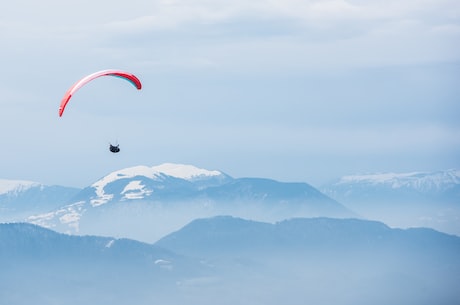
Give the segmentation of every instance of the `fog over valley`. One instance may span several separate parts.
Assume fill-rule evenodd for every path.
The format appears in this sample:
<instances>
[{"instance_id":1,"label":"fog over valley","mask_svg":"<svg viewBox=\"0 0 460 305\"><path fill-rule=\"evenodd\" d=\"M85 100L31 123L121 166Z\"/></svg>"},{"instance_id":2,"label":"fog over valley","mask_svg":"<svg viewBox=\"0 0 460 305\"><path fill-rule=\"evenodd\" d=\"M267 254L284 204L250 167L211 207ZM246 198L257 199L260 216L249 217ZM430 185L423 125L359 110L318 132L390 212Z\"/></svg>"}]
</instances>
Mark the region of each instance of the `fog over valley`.
<instances>
[{"instance_id":1,"label":"fog over valley","mask_svg":"<svg viewBox=\"0 0 460 305\"><path fill-rule=\"evenodd\" d=\"M457 288L460 278L460 242L458 222L459 171L407 174L393 174L343 177L320 190L304 182L281 182L266 178L234 178L220 171L202 169L191 165L167 163L156 166L139 166L117 170L106 175L83 189L44 185L40 183L21 180L1 180L0 206L1 212L0 237L1 274L0 281L5 289L0 294L1 304L47 304L51 301L63 304L99 303L180 304L187 302L205 304L302 304L306 302L318 304L457 304L460 299ZM388 226L384 218L401 225ZM439 211L452 211L448 216Z\"/></svg>"}]
</instances>

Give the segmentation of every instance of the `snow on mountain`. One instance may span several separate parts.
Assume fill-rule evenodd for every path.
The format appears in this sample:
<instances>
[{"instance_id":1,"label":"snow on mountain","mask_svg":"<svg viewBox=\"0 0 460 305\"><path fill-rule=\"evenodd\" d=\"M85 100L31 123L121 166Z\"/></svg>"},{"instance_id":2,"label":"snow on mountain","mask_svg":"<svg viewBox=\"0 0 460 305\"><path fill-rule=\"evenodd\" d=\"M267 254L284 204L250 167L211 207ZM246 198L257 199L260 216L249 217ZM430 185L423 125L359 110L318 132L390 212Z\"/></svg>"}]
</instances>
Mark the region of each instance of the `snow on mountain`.
<instances>
[{"instance_id":1,"label":"snow on mountain","mask_svg":"<svg viewBox=\"0 0 460 305\"><path fill-rule=\"evenodd\" d=\"M80 231L79 222L82 216L86 210L84 201L80 201L65 206L56 210L40 214L30 216L26 217L28 222L48 228L52 228L55 230L65 233L75 233Z\"/></svg>"},{"instance_id":2,"label":"snow on mountain","mask_svg":"<svg viewBox=\"0 0 460 305\"><path fill-rule=\"evenodd\" d=\"M152 167L144 166L137 166L123 169L110 173L91 185L91 188L94 188L96 196L90 201L93 206L98 206L115 199L114 189L106 190L120 181L123 188L118 193L122 195L122 199L128 200L135 199L143 199L152 195L155 191L155 187L153 187L151 182L157 182L164 184L168 179L173 178L190 182L201 186L206 185L206 181L225 181L230 177L219 171L213 170L213 171L202 169L189 165L167 163ZM164 185L158 189L165 189Z\"/></svg>"},{"instance_id":3,"label":"snow on mountain","mask_svg":"<svg viewBox=\"0 0 460 305\"><path fill-rule=\"evenodd\" d=\"M68 204L72 197L80 191L80 189L70 187L58 186L49 186L37 182L22 180L14 180L0 179L0 221L14 221L23 219L23 217L31 215L31 213L43 213Z\"/></svg>"},{"instance_id":4,"label":"snow on mountain","mask_svg":"<svg viewBox=\"0 0 460 305\"><path fill-rule=\"evenodd\" d=\"M67 233L90 234L115 234L151 242L161 235L171 231L198 217L209 217L217 215L229 215L263 221L277 221L293 217L361 217L382 221L390 225L403 227L416 226L426 226L453 234L460 234L460 170L452 170L429 173L422 172L373 174L346 176L323 188L319 191L306 183L286 183L264 178L233 178L220 171L203 169L190 165L166 163L155 166L137 166L118 170L108 174L82 190L54 186L50 187L32 182L6 182L2 180L2 190L9 191L0 195L1 221L24 220Z\"/></svg>"},{"instance_id":5,"label":"snow on mountain","mask_svg":"<svg viewBox=\"0 0 460 305\"><path fill-rule=\"evenodd\" d=\"M21 180L14 180L0 179L0 195L7 194L9 193L10 195L17 194L31 188L32 187L43 186L40 183L31 181Z\"/></svg>"},{"instance_id":6,"label":"snow on mountain","mask_svg":"<svg viewBox=\"0 0 460 305\"><path fill-rule=\"evenodd\" d=\"M345 205L364 217L382 221L390 225L403 227L420 226L431 227L444 232L460 235L460 170L453 169L444 171L428 172L388 173L345 176L332 183L321 188L324 193Z\"/></svg>"},{"instance_id":7,"label":"snow on mountain","mask_svg":"<svg viewBox=\"0 0 460 305\"><path fill-rule=\"evenodd\" d=\"M405 201L432 201L455 202L460 203L460 170L451 170L430 172L390 173L344 176L337 181L323 187L322 191L341 202L382 201L404 202Z\"/></svg>"},{"instance_id":8,"label":"snow on mountain","mask_svg":"<svg viewBox=\"0 0 460 305\"><path fill-rule=\"evenodd\" d=\"M161 234L171 231L198 217L206 217L223 214L273 221L292 217L311 216L350 217L354 215L351 211L306 183L286 183L260 178L233 178L219 171L202 169L189 165L165 163L156 167L138 166L123 169L110 173L83 190L74 197L74 201L65 206L50 212L29 216L27 221L57 230L61 232L83 234L122 234L127 237L151 242Z\"/></svg>"},{"instance_id":9,"label":"snow on mountain","mask_svg":"<svg viewBox=\"0 0 460 305\"><path fill-rule=\"evenodd\" d=\"M342 177L336 184L337 186L355 184L364 184L372 186L384 185L394 189L403 188L410 188L422 192L443 191L460 184L460 170L445 170L447 171L429 172L395 173L372 174L362 175L354 175Z\"/></svg>"},{"instance_id":10,"label":"snow on mountain","mask_svg":"<svg viewBox=\"0 0 460 305\"><path fill-rule=\"evenodd\" d=\"M210 170L201 169L191 165L176 164L168 163L164 163L164 164L157 166L152 167L153 170L173 177L188 180L198 180L203 178L220 176L224 174L220 171L214 170L210 171Z\"/></svg>"},{"instance_id":11,"label":"snow on mountain","mask_svg":"<svg viewBox=\"0 0 460 305\"><path fill-rule=\"evenodd\" d=\"M220 172L215 170L212 171L201 169L191 165L165 163L160 165L151 167L145 166L137 166L123 169L110 173L92 185L92 187L99 189L110 183L123 178L132 178L137 176L141 176L153 179L160 180L164 175L186 180L191 180L189 181L204 179L224 175Z\"/></svg>"}]
</instances>

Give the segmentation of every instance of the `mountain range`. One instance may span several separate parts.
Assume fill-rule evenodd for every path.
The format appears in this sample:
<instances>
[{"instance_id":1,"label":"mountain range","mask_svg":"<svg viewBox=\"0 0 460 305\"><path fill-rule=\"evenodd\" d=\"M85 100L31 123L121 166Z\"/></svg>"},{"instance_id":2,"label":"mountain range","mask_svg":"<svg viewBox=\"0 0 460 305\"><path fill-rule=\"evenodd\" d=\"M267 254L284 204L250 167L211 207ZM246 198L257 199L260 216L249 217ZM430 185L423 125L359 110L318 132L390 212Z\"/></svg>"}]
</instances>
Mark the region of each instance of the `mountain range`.
<instances>
[{"instance_id":1,"label":"mountain range","mask_svg":"<svg viewBox=\"0 0 460 305\"><path fill-rule=\"evenodd\" d=\"M427 203L425 202L449 203L460 204L460 170L451 170L432 172L391 173L356 175L345 176L321 188L324 193L344 203L363 203L383 201L390 203L404 203L408 202Z\"/></svg>"},{"instance_id":2,"label":"mountain range","mask_svg":"<svg viewBox=\"0 0 460 305\"><path fill-rule=\"evenodd\" d=\"M330 217L347 218L354 217L379 220L396 227L406 227L421 226L430 227L446 232L460 235L460 170L450 170L431 173L390 173L347 176L317 189L306 183L287 183L264 178L234 178L221 171L202 169L189 165L167 163L156 166L138 166L122 169L108 174L83 189L59 186L47 186L36 182L24 181L0 180L0 221L27 221L62 232L77 234L92 234L125 237L151 242L181 227L194 219L219 215L229 215L255 220L273 222L296 217Z\"/></svg>"},{"instance_id":3,"label":"mountain range","mask_svg":"<svg viewBox=\"0 0 460 305\"><path fill-rule=\"evenodd\" d=\"M320 305L401 304L408 305L441 304L450 305L458 304L460 297L457 287L460 280L460 237L445 234L429 229L393 229L380 222L354 219L310 218L297 218L274 223L261 222L226 216L196 219L183 227L151 244L131 240L108 237L67 235L27 223L0 224L0 281L0 304L64 304L69 305L85 303L108 304L146 304L159 303L168 305L189 303L196 304L286 304L291 305L311 303Z\"/></svg>"},{"instance_id":4,"label":"mountain range","mask_svg":"<svg viewBox=\"0 0 460 305\"><path fill-rule=\"evenodd\" d=\"M344 177L318 190L307 183L287 183L264 178L234 178L220 171L201 169L193 166L168 163L153 167L137 166L112 172L82 189L59 186L50 186L28 181L0 180L0 223L0 284L0 304L79 304L86 303L109 304L243 304L338 304L405 304L459 304L460 298L457 287L460 282L460 237L425 228L403 228L427 224L431 227L455 234L459 228L458 171L409 174L375 174Z\"/></svg>"},{"instance_id":5,"label":"mountain range","mask_svg":"<svg viewBox=\"0 0 460 305\"><path fill-rule=\"evenodd\" d=\"M37 213L41 213L62 207L64 204L68 203L70 199L77 195L81 190L77 188L61 186L49 186L36 182L21 180L12 180L0 179L0 221L11 221L22 220L31 215Z\"/></svg>"},{"instance_id":6,"label":"mountain range","mask_svg":"<svg viewBox=\"0 0 460 305\"><path fill-rule=\"evenodd\" d=\"M460 235L460 170L451 170L428 172L390 173L355 175L345 176L319 188L323 193L340 202L364 218L380 220L390 225L400 227L431 227L448 233Z\"/></svg>"},{"instance_id":7,"label":"mountain range","mask_svg":"<svg viewBox=\"0 0 460 305\"><path fill-rule=\"evenodd\" d=\"M166 163L155 167L139 166L123 169L110 173L72 196L63 198L63 204L59 207L30 215L24 220L62 232L77 234L93 234L128 237L145 241L152 242L169 232L179 228L195 218L219 215L230 215L261 220L274 221L294 217L326 216L331 217L351 217L356 215L341 204L325 195L307 183L287 183L261 178L233 178L223 172L207 170L188 165Z\"/></svg>"}]
</instances>

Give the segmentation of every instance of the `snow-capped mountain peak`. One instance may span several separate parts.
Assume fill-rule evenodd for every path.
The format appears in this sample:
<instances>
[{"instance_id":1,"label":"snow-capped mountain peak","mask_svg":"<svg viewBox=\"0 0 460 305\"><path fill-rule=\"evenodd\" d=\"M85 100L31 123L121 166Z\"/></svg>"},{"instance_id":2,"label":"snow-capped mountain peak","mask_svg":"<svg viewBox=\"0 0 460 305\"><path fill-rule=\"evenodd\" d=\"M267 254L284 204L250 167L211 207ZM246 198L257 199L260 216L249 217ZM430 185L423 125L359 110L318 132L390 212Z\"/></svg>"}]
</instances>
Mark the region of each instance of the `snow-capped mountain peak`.
<instances>
[{"instance_id":1,"label":"snow-capped mountain peak","mask_svg":"<svg viewBox=\"0 0 460 305\"><path fill-rule=\"evenodd\" d=\"M165 163L160 165L151 167L145 166L136 166L114 171L93 184L92 186L97 189L106 185L116 180L123 178L132 178L138 176L143 176L151 179L155 179L165 175L186 180L193 180L201 178L219 176L224 174L216 170L212 171L198 168L192 165L188 165L168 163Z\"/></svg>"},{"instance_id":2,"label":"snow-capped mountain peak","mask_svg":"<svg viewBox=\"0 0 460 305\"><path fill-rule=\"evenodd\" d=\"M136 176L143 176L147 177L151 179L155 178L159 173L155 171L150 167L144 166L137 166L123 169L115 171L105 176L91 185L93 187L96 189L96 193L98 193L98 190L102 190L106 185L119 179L126 178L132 178Z\"/></svg>"},{"instance_id":3,"label":"snow-capped mountain peak","mask_svg":"<svg viewBox=\"0 0 460 305\"><path fill-rule=\"evenodd\" d=\"M188 180L193 180L197 178L218 176L222 175L222 172L215 170L212 171L204 169L201 169L191 165L177 164L169 163L165 163L160 165L152 167L152 170L177 178Z\"/></svg>"},{"instance_id":4,"label":"snow-capped mountain peak","mask_svg":"<svg viewBox=\"0 0 460 305\"><path fill-rule=\"evenodd\" d=\"M452 170L433 172L421 172L399 173L386 173L378 174L356 175L342 177L336 185L343 185L360 183L370 185L384 185L389 186L395 189L406 187L417 189L421 191L432 190L442 190L447 187L460 184L460 170L456 170L452 169Z\"/></svg>"},{"instance_id":5,"label":"snow-capped mountain peak","mask_svg":"<svg viewBox=\"0 0 460 305\"><path fill-rule=\"evenodd\" d=\"M383 173L371 174L353 175L345 176L340 179L339 183L341 184L354 182L359 182L376 183L374 184L381 183L385 183L390 181L394 181L398 179L402 179L406 180L411 178L420 173L418 172L411 173Z\"/></svg>"},{"instance_id":6,"label":"snow-capped mountain peak","mask_svg":"<svg viewBox=\"0 0 460 305\"><path fill-rule=\"evenodd\" d=\"M164 183L167 179L180 179L187 183L193 183L198 187L202 184L211 183L210 181L214 179L222 181L230 177L219 171L203 169L190 165L167 163L151 167L147 166L135 166L115 171L105 176L91 185L95 192L96 197L92 198L91 203L94 206L102 205L114 199L114 190L108 191L106 186L116 183L123 187L120 193L125 200L136 199L142 199L151 195L159 188L152 186L152 182ZM157 186L163 189L165 186Z\"/></svg>"},{"instance_id":7,"label":"snow-capped mountain peak","mask_svg":"<svg viewBox=\"0 0 460 305\"><path fill-rule=\"evenodd\" d=\"M23 180L12 180L0 179L0 195L12 192L21 192L33 187L41 186L41 184L36 182Z\"/></svg>"}]
</instances>

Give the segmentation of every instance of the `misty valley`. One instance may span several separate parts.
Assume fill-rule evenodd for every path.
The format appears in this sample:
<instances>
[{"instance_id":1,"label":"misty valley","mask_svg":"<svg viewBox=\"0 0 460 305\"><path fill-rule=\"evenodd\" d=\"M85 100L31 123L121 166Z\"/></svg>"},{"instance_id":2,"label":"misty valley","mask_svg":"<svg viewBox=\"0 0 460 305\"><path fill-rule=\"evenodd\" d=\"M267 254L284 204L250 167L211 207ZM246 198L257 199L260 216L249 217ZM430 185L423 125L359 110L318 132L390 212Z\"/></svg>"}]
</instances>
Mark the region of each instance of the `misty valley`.
<instances>
[{"instance_id":1,"label":"misty valley","mask_svg":"<svg viewBox=\"0 0 460 305\"><path fill-rule=\"evenodd\" d=\"M460 279L460 238L427 229L392 229L381 223L354 219L310 218L294 219L272 224L222 216L196 220L153 244L142 243L134 240L91 236L75 236L58 233L32 224L20 223L0 225L1 271L0 280L2 284L0 299L3 304L185 304L365 304L457 304L459 299L458 286Z\"/></svg>"},{"instance_id":2,"label":"misty valley","mask_svg":"<svg viewBox=\"0 0 460 305\"><path fill-rule=\"evenodd\" d=\"M459 171L450 171L412 175L349 177L318 189L306 183L286 183L260 178L233 178L221 172L205 170L186 165L165 164L155 167L133 167L110 173L86 188L80 189L45 185L24 181L0 181L0 304L317 304L460 304L460 238L458 233ZM420 226L409 216L398 227L374 216L380 214L387 217L396 211L432 218L424 224L435 224L443 219L443 226ZM439 214L440 210L449 212L449 218Z\"/></svg>"}]
</instances>

